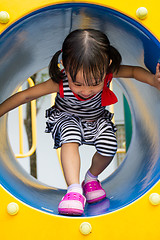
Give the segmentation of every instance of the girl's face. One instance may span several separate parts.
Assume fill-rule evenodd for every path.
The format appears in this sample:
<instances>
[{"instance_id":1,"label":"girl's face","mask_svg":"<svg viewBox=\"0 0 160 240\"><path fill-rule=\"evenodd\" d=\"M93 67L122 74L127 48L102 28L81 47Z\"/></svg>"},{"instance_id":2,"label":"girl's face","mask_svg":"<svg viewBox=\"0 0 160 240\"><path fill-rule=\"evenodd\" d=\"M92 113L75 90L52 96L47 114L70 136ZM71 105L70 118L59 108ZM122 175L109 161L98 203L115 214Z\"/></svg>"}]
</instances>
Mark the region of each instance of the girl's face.
<instances>
[{"instance_id":1,"label":"girl's face","mask_svg":"<svg viewBox=\"0 0 160 240\"><path fill-rule=\"evenodd\" d=\"M94 86L94 78L92 81L92 86L90 86L86 85L85 80L83 76L83 71L79 71L76 77L76 81L74 82L73 82L71 77L69 73L67 71L66 74L68 78L68 81L70 89L79 96L83 99L87 99L90 98L98 93L103 89L104 81L100 82L97 86L96 83Z\"/></svg>"}]
</instances>

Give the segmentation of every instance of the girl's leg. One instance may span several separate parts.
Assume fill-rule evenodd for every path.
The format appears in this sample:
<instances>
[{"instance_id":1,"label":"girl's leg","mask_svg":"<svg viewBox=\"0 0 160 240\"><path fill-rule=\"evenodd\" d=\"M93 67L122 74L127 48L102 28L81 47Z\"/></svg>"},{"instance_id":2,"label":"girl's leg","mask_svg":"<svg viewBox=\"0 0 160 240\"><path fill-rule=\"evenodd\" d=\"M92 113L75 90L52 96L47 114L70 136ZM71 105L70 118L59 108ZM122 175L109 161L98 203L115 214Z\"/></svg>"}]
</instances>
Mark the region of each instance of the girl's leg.
<instances>
[{"instance_id":1,"label":"girl's leg","mask_svg":"<svg viewBox=\"0 0 160 240\"><path fill-rule=\"evenodd\" d=\"M77 143L66 143L62 145L61 150L61 158L62 166L64 174L65 179L68 186L72 184L79 184L80 165L79 145L78 143Z\"/></svg>"},{"instance_id":2,"label":"girl's leg","mask_svg":"<svg viewBox=\"0 0 160 240\"><path fill-rule=\"evenodd\" d=\"M79 145L78 143L64 143L66 144L62 144L61 151L61 158L62 166L66 182L69 187L68 188L67 193L63 198L59 204L58 209L58 210L60 214L69 215L79 215L83 214L84 210L85 202L85 198L82 194L82 188L79 182L80 166Z\"/></svg>"},{"instance_id":3,"label":"girl's leg","mask_svg":"<svg viewBox=\"0 0 160 240\"><path fill-rule=\"evenodd\" d=\"M95 175L93 176L98 176L99 174L103 172L104 169L109 165L113 158L117 150L117 140L115 135L113 131L109 130L106 130L99 135L95 142L95 146L97 150L92 159L92 163L90 169L91 174Z\"/></svg>"},{"instance_id":4,"label":"girl's leg","mask_svg":"<svg viewBox=\"0 0 160 240\"><path fill-rule=\"evenodd\" d=\"M90 168L89 170L92 175L97 176L105 170L108 165L109 165L113 158L112 156L106 157L108 156L103 156L97 152L96 152L93 157L92 159L92 163Z\"/></svg>"},{"instance_id":5,"label":"girl's leg","mask_svg":"<svg viewBox=\"0 0 160 240\"><path fill-rule=\"evenodd\" d=\"M111 161L112 161L113 157L109 157L100 155L98 152L96 152L93 157L91 166L89 170L87 172L85 176L85 179L82 185L83 185L83 191L88 203L93 203L101 200L105 198L106 197L106 193L104 189L102 187L100 183L97 179L99 174L108 166Z\"/></svg>"},{"instance_id":6,"label":"girl's leg","mask_svg":"<svg viewBox=\"0 0 160 240\"><path fill-rule=\"evenodd\" d=\"M96 202L105 198L106 196L105 190L102 187L100 183L97 179L99 174L102 173L105 168L109 165L112 160L115 153L116 153L117 147L117 141L115 135L112 131L105 131L99 135L98 139L96 139L95 144L97 151L94 155L92 159L92 163L90 168L87 172L85 176L85 180L83 183L83 190L86 197L88 203Z\"/></svg>"}]
</instances>

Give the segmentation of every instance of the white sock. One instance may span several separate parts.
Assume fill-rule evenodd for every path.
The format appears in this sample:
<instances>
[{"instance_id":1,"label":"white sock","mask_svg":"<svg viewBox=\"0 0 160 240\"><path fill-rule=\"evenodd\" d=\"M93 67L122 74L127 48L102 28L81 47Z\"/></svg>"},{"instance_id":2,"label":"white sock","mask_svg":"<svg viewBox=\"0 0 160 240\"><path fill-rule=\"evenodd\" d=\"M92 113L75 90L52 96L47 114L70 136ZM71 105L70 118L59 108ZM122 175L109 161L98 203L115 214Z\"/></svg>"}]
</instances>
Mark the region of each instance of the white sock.
<instances>
[{"instance_id":1,"label":"white sock","mask_svg":"<svg viewBox=\"0 0 160 240\"><path fill-rule=\"evenodd\" d=\"M82 188L80 184L72 184L68 187L67 192L67 193L70 192L77 192L81 194L82 196Z\"/></svg>"},{"instance_id":2,"label":"white sock","mask_svg":"<svg viewBox=\"0 0 160 240\"><path fill-rule=\"evenodd\" d=\"M89 181L96 180L97 180L98 176L93 176L95 175L91 174L92 173L88 170L85 176L85 183Z\"/></svg>"}]
</instances>

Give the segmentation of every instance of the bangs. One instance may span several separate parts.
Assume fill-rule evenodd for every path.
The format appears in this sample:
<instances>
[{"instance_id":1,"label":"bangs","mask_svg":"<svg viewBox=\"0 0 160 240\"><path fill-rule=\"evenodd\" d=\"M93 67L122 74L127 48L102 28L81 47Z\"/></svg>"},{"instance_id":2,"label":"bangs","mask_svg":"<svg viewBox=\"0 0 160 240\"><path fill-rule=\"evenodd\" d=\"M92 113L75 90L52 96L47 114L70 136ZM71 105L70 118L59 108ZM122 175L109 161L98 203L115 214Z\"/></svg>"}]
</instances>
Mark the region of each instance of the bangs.
<instances>
[{"instance_id":1,"label":"bangs","mask_svg":"<svg viewBox=\"0 0 160 240\"><path fill-rule=\"evenodd\" d=\"M83 59L81 58L80 57L79 61L74 58L70 58L70 61L67 63L66 68L64 65L66 71L70 74L71 77L73 82L76 82L76 77L79 71L83 71L83 77L87 86L91 86L100 84L104 79L105 75L107 74L108 66L107 56L104 60L104 56L100 56L102 57L97 57L96 59L91 57L89 58L87 57Z\"/></svg>"}]
</instances>

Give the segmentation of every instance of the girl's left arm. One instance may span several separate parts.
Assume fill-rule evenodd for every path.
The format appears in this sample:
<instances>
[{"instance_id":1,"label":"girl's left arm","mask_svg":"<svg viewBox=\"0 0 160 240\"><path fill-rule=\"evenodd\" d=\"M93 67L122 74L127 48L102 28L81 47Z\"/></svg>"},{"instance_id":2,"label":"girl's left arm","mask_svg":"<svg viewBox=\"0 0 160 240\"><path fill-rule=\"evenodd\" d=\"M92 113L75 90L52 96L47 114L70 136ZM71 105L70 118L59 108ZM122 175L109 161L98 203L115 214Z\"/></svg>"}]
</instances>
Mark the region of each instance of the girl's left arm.
<instances>
[{"instance_id":1,"label":"girl's left arm","mask_svg":"<svg viewBox=\"0 0 160 240\"><path fill-rule=\"evenodd\" d=\"M157 73L153 74L145 69L141 67L133 66L121 65L118 72L113 74L113 77L118 78L122 77L123 78L133 78L137 80L148 84L155 87L160 90L160 63L157 63L156 70L156 72Z\"/></svg>"}]
</instances>

